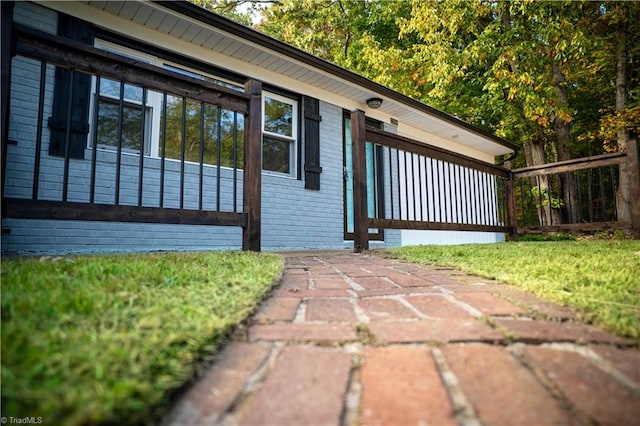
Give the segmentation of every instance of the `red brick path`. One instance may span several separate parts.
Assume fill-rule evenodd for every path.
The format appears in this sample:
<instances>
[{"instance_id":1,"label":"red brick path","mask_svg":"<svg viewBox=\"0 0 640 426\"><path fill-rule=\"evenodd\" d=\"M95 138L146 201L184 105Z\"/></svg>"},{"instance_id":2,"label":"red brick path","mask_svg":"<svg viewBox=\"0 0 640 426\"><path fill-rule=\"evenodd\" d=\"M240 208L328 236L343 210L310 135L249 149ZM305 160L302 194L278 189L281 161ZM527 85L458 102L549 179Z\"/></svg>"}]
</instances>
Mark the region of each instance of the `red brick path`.
<instances>
[{"instance_id":1,"label":"red brick path","mask_svg":"<svg viewBox=\"0 0 640 426\"><path fill-rule=\"evenodd\" d=\"M288 256L281 283L248 324L246 333L242 333L222 351L208 372L179 399L165 420L166 425L455 425L521 425L584 424L637 425L640 421L640 352L637 342L622 339L596 328L578 323L572 311L508 286L442 268L416 266L371 255L332 253Z\"/></svg>"}]
</instances>

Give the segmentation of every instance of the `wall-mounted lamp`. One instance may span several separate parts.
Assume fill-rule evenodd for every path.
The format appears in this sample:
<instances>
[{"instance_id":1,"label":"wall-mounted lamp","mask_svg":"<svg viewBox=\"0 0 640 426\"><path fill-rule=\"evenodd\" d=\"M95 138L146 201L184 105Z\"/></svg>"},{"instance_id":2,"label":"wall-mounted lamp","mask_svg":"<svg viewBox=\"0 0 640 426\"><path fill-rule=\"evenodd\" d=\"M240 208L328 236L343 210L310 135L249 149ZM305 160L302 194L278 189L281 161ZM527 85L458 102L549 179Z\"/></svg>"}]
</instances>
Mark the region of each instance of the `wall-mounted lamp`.
<instances>
[{"instance_id":1,"label":"wall-mounted lamp","mask_svg":"<svg viewBox=\"0 0 640 426\"><path fill-rule=\"evenodd\" d=\"M376 97L368 99L366 101L367 106L372 109L376 109L380 107L382 105L383 99L381 98Z\"/></svg>"}]
</instances>

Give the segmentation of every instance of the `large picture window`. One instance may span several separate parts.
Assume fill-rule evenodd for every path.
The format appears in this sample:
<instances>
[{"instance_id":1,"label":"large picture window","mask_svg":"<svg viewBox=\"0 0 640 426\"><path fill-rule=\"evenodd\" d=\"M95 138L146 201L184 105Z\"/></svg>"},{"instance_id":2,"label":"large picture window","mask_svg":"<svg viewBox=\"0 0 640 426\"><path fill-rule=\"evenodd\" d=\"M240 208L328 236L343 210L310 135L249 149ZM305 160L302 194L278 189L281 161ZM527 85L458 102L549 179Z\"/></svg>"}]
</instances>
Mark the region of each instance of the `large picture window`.
<instances>
[{"instance_id":1,"label":"large picture window","mask_svg":"<svg viewBox=\"0 0 640 426\"><path fill-rule=\"evenodd\" d=\"M263 121L262 125L263 141L263 170L285 174L292 176L296 175L297 142L298 130L298 102L293 99L266 92L263 95Z\"/></svg>"}]
</instances>

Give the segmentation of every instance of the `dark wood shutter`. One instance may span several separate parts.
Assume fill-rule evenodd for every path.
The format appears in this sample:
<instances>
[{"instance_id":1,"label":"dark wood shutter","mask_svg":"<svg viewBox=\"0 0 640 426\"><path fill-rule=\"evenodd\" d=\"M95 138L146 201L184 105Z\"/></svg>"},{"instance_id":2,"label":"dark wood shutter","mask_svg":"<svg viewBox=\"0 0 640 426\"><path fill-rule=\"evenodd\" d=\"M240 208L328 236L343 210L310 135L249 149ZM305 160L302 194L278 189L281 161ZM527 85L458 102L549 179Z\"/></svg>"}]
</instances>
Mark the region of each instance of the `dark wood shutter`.
<instances>
[{"instance_id":1,"label":"dark wood shutter","mask_svg":"<svg viewBox=\"0 0 640 426\"><path fill-rule=\"evenodd\" d=\"M312 190L320 190L320 175L322 171L320 164L320 125L321 117L319 113L319 100L305 95L304 100L304 109L305 163L304 167L305 173L305 188Z\"/></svg>"},{"instance_id":2,"label":"dark wood shutter","mask_svg":"<svg viewBox=\"0 0 640 426\"><path fill-rule=\"evenodd\" d=\"M51 131L49 150L49 155L65 156L66 138L66 131L68 119L70 84L72 84L71 117L71 124L69 158L83 159L89 130L89 110L91 91L91 75L83 74L60 67L56 67L52 115L49 119L48 125ZM94 31L91 23L60 13L58 17L58 35L93 46L94 42Z\"/></svg>"}]
</instances>

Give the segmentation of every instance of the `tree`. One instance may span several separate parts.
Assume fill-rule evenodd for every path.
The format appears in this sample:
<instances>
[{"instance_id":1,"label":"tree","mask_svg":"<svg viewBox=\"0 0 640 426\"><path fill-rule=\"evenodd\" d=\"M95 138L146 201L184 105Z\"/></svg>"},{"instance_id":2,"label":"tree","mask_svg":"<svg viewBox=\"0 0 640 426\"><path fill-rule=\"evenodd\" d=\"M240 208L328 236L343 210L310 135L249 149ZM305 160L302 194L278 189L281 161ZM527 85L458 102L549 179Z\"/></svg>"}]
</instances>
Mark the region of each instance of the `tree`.
<instances>
[{"instance_id":1,"label":"tree","mask_svg":"<svg viewBox=\"0 0 640 426\"><path fill-rule=\"evenodd\" d=\"M259 13L262 4L268 4L273 2L269 0L188 0L191 2L235 21L248 26L252 26L253 16Z\"/></svg>"},{"instance_id":2,"label":"tree","mask_svg":"<svg viewBox=\"0 0 640 426\"><path fill-rule=\"evenodd\" d=\"M599 60L604 63L615 63L615 75L614 86L615 100L614 105L610 105L603 110L604 114L600 121L599 136L603 139L605 148L609 151L626 151L631 132L640 133L640 92L639 83L640 77L637 64L640 59L640 2L606 2L601 7L601 13L595 27L607 48L600 52ZM618 190L616 197L618 220L627 222L631 222L631 197L627 166L624 162L620 167L620 172Z\"/></svg>"}]
</instances>

